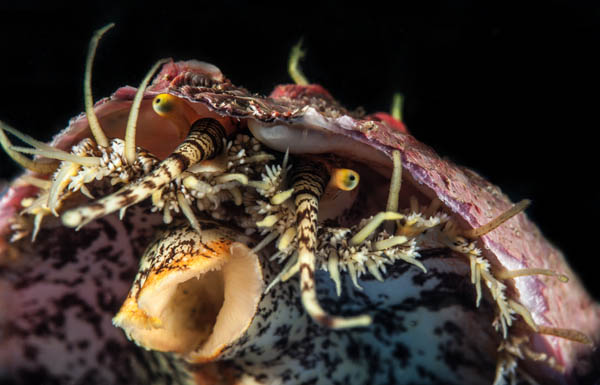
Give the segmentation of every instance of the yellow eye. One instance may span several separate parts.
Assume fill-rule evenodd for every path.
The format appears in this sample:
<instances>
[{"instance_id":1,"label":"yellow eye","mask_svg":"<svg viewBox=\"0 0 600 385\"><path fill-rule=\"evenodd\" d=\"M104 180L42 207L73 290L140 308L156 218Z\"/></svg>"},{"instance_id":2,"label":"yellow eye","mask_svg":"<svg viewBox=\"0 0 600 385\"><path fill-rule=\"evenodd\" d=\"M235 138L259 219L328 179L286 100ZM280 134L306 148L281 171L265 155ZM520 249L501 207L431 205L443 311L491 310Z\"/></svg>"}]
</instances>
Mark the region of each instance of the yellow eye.
<instances>
[{"instance_id":1,"label":"yellow eye","mask_svg":"<svg viewBox=\"0 0 600 385\"><path fill-rule=\"evenodd\" d=\"M192 107L183 99L173 95L164 93L158 95L153 99L152 104L154 111L160 116L168 119L175 124L178 130L180 138L185 138L193 122L197 120L199 117Z\"/></svg>"},{"instance_id":2,"label":"yellow eye","mask_svg":"<svg viewBox=\"0 0 600 385\"><path fill-rule=\"evenodd\" d=\"M153 103L153 108L156 113L161 116L166 118L171 117L173 113L177 106L181 105L182 101L178 98L172 95L168 94L159 94L154 98Z\"/></svg>"},{"instance_id":3,"label":"yellow eye","mask_svg":"<svg viewBox=\"0 0 600 385\"><path fill-rule=\"evenodd\" d=\"M342 190L347 191L353 190L358 185L359 181L359 174L353 170L347 169L334 169L331 176L332 180L334 186Z\"/></svg>"}]
</instances>

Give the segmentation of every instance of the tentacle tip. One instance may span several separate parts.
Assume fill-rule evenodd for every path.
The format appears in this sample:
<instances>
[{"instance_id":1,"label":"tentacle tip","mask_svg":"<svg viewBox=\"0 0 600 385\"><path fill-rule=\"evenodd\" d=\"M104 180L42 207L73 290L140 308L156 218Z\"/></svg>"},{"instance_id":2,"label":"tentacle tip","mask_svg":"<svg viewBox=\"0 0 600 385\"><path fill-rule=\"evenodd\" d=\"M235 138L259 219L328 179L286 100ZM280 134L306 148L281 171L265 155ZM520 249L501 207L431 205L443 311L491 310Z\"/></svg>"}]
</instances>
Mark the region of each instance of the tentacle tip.
<instances>
[{"instance_id":1,"label":"tentacle tip","mask_svg":"<svg viewBox=\"0 0 600 385\"><path fill-rule=\"evenodd\" d=\"M563 274L559 274L557 277L559 281L564 283L568 283L570 279L569 278L569 277Z\"/></svg>"},{"instance_id":2,"label":"tentacle tip","mask_svg":"<svg viewBox=\"0 0 600 385\"><path fill-rule=\"evenodd\" d=\"M517 203L517 206L523 209L523 210L529 206L531 205L532 201L531 199L524 199Z\"/></svg>"},{"instance_id":3,"label":"tentacle tip","mask_svg":"<svg viewBox=\"0 0 600 385\"><path fill-rule=\"evenodd\" d=\"M83 219L82 215L76 210L71 210L66 212L62 215L61 219L64 225L68 227L74 228L82 225Z\"/></svg>"},{"instance_id":4,"label":"tentacle tip","mask_svg":"<svg viewBox=\"0 0 600 385\"><path fill-rule=\"evenodd\" d=\"M306 55L306 50L302 49L302 38L298 43L292 47L288 62L288 71L290 76L296 84L301 85L308 85L309 82L301 70L299 64L300 60Z\"/></svg>"},{"instance_id":5,"label":"tentacle tip","mask_svg":"<svg viewBox=\"0 0 600 385\"><path fill-rule=\"evenodd\" d=\"M538 332L542 334L552 335L558 337L582 344L594 346L594 342L589 336L584 333L580 331L575 329L557 328L549 326L538 325Z\"/></svg>"},{"instance_id":6,"label":"tentacle tip","mask_svg":"<svg viewBox=\"0 0 600 385\"><path fill-rule=\"evenodd\" d=\"M329 315L320 315L322 316L311 315L316 322L321 325L328 328L336 330L352 328L363 327L369 327L372 323L372 317L368 315L363 315L352 317L347 318L337 317L333 317Z\"/></svg>"},{"instance_id":7,"label":"tentacle tip","mask_svg":"<svg viewBox=\"0 0 600 385\"><path fill-rule=\"evenodd\" d=\"M371 316L367 315L362 315L364 316L357 317L356 324L357 327L367 327L371 325L373 321Z\"/></svg>"},{"instance_id":8,"label":"tentacle tip","mask_svg":"<svg viewBox=\"0 0 600 385\"><path fill-rule=\"evenodd\" d=\"M346 319L345 319L337 325L333 324L333 328L337 329L346 328L369 327L373 321L371 315L362 315Z\"/></svg>"},{"instance_id":9,"label":"tentacle tip","mask_svg":"<svg viewBox=\"0 0 600 385\"><path fill-rule=\"evenodd\" d=\"M402 122L402 113L403 101L403 97L402 93L398 92L397 92L393 94L391 112L392 117L397 120L397 121Z\"/></svg>"},{"instance_id":10,"label":"tentacle tip","mask_svg":"<svg viewBox=\"0 0 600 385\"><path fill-rule=\"evenodd\" d=\"M102 35L109 30L115 27L115 23L113 22L111 22L95 31L95 34Z\"/></svg>"}]
</instances>

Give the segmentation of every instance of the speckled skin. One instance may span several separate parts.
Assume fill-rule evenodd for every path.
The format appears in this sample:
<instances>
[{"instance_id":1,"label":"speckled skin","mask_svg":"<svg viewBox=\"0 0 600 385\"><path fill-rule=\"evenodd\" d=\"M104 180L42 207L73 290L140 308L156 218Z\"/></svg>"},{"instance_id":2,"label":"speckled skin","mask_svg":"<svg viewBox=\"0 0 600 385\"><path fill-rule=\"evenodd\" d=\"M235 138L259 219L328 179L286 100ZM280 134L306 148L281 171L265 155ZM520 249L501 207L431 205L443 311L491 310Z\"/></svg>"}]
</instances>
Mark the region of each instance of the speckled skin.
<instances>
[{"instance_id":1,"label":"speckled skin","mask_svg":"<svg viewBox=\"0 0 600 385\"><path fill-rule=\"evenodd\" d=\"M297 279L278 285L260 300L259 311L246 335L222 354L224 363L262 383L385 384L492 383L496 349L501 338L491 327L493 308L486 300L477 310L467 264L445 249L424 252L422 259L429 272L425 274L411 265L398 263L389 269L385 283L361 279L362 292L352 288L345 274L342 298L336 298L332 282L323 274L316 272L319 299L327 311L337 314L369 313L375 318L373 327L338 331L327 330L312 322L301 306ZM34 245L24 241L8 247L9 221L14 215L21 197L31 195L31 188L14 186L0 208L0 233L3 237L0 275L2 310L0 314L0 379L20 383L43 378L46 383L138 383L184 382L183 365L168 355L145 353L131 344L109 323L130 286L139 256L151 238L161 217L131 214L132 207L122 223L113 215L93 222L78 232L47 222ZM231 117L233 122L243 127L246 119L299 125L348 139L356 145L379 151L370 165L380 173L390 173L391 163L388 158L393 149L401 150L406 178L426 196L438 198L465 228L482 225L510 206L508 199L494 186L477 175L438 157L432 150L409 135L389 127L381 120L373 120L344 110L327 93L299 92L297 87L276 91L271 99L258 96L231 84L217 69L192 62L168 63L147 92L147 98L164 91L193 100L214 113ZM504 226L485 236L479 241L492 265L512 269L535 266L559 270L573 278L567 287L558 281L529 277L516 279L511 293L530 309L536 323L579 329L598 342L600 311L585 292L560 254L522 214ZM535 345L567 368L565 375L543 368L558 384L576 380L570 375L579 357L589 354L591 348L553 337L535 335ZM125 114L135 91L125 87L95 107L101 119ZM52 143L59 148L67 148L87 135L87 120L80 115ZM280 267L265 262L266 281L270 280ZM339 156L350 156L351 150L335 149ZM203 367L185 368L189 373L202 373ZM9 259L16 249L17 261Z\"/></svg>"}]
</instances>

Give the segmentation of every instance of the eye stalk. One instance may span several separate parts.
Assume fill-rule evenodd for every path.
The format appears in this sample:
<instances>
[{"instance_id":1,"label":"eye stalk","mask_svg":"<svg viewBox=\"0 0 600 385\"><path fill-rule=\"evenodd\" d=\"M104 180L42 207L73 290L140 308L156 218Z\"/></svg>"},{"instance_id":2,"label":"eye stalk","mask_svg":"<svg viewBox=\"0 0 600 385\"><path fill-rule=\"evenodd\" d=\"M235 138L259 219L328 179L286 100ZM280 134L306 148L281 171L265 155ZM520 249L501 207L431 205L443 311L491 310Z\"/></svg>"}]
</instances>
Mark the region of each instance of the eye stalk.
<instances>
[{"instance_id":1,"label":"eye stalk","mask_svg":"<svg viewBox=\"0 0 600 385\"><path fill-rule=\"evenodd\" d=\"M185 138L191 126L199 117L195 110L183 99L173 95L165 93L157 95L153 100L152 105L154 111L161 117L171 120L177 126L181 139Z\"/></svg>"},{"instance_id":2,"label":"eye stalk","mask_svg":"<svg viewBox=\"0 0 600 385\"><path fill-rule=\"evenodd\" d=\"M181 103L179 99L172 95L168 94L159 94L154 98L153 103L153 108L156 113L161 116L167 118L171 117L177 105Z\"/></svg>"},{"instance_id":3,"label":"eye stalk","mask_svg":"<svg viewBox=\"0 0 600 385\"><path fill-rule=\"evenodd\" d=\"M338 169L334 169L331 173L331 179L330 183L335 187L341 190L350 191L357 187L360 179L359 175L356 171L349 169L340 168Z\"/></svg>"}]
</instances>

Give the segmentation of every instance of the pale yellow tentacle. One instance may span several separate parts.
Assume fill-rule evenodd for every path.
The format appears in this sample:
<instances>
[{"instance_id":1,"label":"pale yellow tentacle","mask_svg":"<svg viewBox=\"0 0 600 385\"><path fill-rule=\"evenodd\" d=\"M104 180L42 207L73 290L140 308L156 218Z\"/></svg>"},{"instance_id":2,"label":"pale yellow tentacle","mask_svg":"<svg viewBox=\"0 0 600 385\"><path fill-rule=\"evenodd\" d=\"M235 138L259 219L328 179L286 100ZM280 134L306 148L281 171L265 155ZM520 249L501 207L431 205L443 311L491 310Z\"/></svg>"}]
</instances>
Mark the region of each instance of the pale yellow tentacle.
<instances>
[{"instance_id":1,"label":"pale yellow tentacle","mask_svg":"<svg viewBox=\"0 0 600 385\"><path fill-rule=\"evenodd\" d=\"M125 158L129 164L134 164L136 157L136 146L135 142L136 128L139 111L144 94L144 92L151 78L160 66L168 62L168 59L161 59L153 65L153 66L148 72L142 81L134 97L128 119L124 141L125 142L124 149L124 154Z\"/></svg>"},{"instance_id":2,"label":"pale yellow tentacle","mask_svg":"<svg viewBox=\"0 0 600 385\"><path fill-rule=\"evenodd\" d=\"M515 216L526 209L531 203L531 200L525 199L519 202L509 209L488 223L479 227L465 231L463 234L466 237L472 239L479 237L488 233L492 231L498 227L511 218Z\"/></svg>"},{"instance_id":3,"label":"pale yellow tentacle","mask_svg":"<svg viewBox=\"0 0 600 385\"><path fill-rule=\"evenodd\" d=\"M17 163L28 170L41 174L49 174L55 171L58 164L57 162L47 163L32 160L24 156L18 152L12 149L12 144L4 132L4 130L11 132L14 131L19 132L1 121L0 122L0 144L7 154Z\"/></svg>"},{"instance_id":4,"label":"pale yellow tentacle","mask_svg":"<svg viewBox=\"0 0 600 385\"><path fill-rule=\"evenodd\" d=\"M302 39L297 44L293 46L290 55L288 65L288 71L290 76L297 85L308 85L309 83L306 77L303 73L299 65L300 60L306 55L306 51L302 49Z\"/></svg>"},{"instance_id":5,"label":"pale yellow tentacle","mask_svg":"<svg viewBox=\"0 0 600 385\"><path fill-rule=\"evenodd\" d=\"M94 137L96 142L99 146L106 147L110 144L101 127L93 108L93 100L91 88L91 78L93 62L95 54L100 38L110 29L114 27L115 23L111 23L95 32L90 42L86 63L84 78L84 99L85 109L91 132Z\"/></svg>"}]
</instances>

